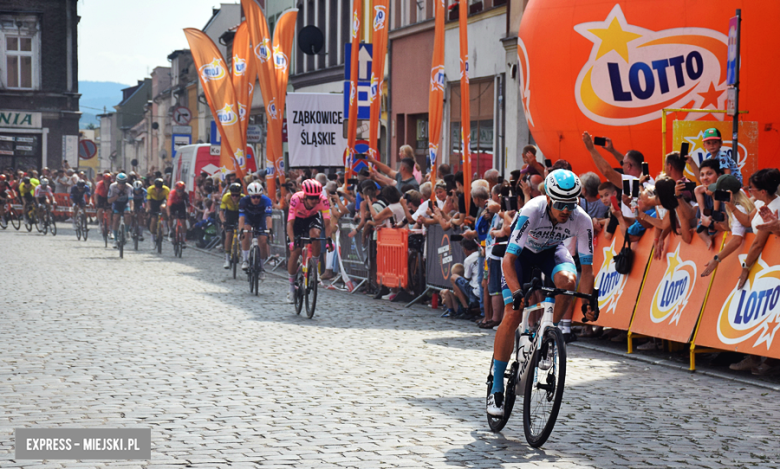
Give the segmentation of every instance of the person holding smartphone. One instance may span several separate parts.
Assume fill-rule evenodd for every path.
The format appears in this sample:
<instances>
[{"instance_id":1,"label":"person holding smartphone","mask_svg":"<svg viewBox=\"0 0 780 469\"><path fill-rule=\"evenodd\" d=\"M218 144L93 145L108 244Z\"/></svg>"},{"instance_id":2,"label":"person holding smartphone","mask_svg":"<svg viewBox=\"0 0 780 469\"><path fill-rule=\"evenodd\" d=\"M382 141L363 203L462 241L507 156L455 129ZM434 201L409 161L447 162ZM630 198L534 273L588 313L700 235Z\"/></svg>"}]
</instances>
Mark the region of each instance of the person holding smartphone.
<instances>
[{"instance_id":1,"label":"person holding smartphone","mask_svg":"<svg viewBox=\"0 0 780 469\"><path fill-rule=\"evenodd\" d=\"M699 174L702 185L695 187L694 192L699 208L697 215L699 222L696 228L696 232L704 241L709 249L713 248L714 243L713 239L718 232L723 231L723 226L717 226L717 222L721 222L725 220L721 218L723 214L716 205L711 193L709 190L709 186L716 183L718 179L722 174L718 160L704 160L700 166Z\"/></svg>"}]
</instances>

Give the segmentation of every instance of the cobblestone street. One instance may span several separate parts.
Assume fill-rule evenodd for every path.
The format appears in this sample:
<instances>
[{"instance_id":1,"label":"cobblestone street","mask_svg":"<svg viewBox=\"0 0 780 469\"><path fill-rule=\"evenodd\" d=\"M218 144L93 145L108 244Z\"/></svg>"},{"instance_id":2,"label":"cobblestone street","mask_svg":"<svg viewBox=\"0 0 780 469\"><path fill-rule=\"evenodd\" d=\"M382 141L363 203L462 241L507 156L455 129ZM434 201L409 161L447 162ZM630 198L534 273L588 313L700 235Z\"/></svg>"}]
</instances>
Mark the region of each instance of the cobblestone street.
<instances>
[{"instance_id":1,"label":"cobblestone street","mask_svg":"<svg viewBox=\"0 0 780 469\"><path fill-rule=\"evenodd\" d=\"M442 320L435 311L321 289L315 317L309 320L284 302L288 281L269 274L257 297L251 295L241 273L237 281L222 268L222 259L189 249L177 260L166 242L162 256L152 252L148 238L138 253L127 249L123 260L91 230L89 242L79 242L65 222L56 237L11 230L0 232L1 283L4 293L0 302L0 467L295 467L402 467L597 467L779 467L780 455L780 409L777 392L740 383L639 362L575 346L569 347L568 373L562 409L551 438L540 451L525 443L519 406L502 434L489 431L484 412L485 380L492 351L493 331L485 332L466 321ZM14 461L13 428L34 427L152 427L152 461Z\"/></svg>"}]
</instances>

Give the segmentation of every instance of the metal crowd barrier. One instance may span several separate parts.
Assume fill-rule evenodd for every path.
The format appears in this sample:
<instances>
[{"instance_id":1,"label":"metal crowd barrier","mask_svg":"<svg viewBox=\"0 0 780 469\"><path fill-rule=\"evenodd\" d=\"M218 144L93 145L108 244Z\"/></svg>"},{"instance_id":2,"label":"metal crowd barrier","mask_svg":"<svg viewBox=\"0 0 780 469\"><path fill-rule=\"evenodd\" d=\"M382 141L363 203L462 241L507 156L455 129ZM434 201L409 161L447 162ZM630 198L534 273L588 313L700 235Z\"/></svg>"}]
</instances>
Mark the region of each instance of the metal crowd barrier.
<instances>
[{"instance_id":1,"label":"metal crowd barrier","mask_svg":"<svg viewBox=\"0 0 780 469\"><path fill-rule=\"evenodd\" d=\"M363 244L363 233L359 233L351 238L347 235L355 228L356 224L352 218L342 217L339 221L339 241L341 257L341 261L346 272L350 277L359 280L359 283L352 292L358 291L362 285L368 282L370 269L370 255L368 243Z\"/></svg>"},{"instance_id":2,"label":"metal crowd barrier","mask_svg":"<svg viewBox=\"0 0 780 469\"><path fill-rule=\"evenodd\" d=\"M270 271L274 271L281 266L286 264L287 255L286 234L286 224L287 212L283 210L273 210L272 217L272 222L273 238L269 244L270 250L270 254L269 259L265 262L270 262L274 267Z\"/></svg>"}]
</instances>

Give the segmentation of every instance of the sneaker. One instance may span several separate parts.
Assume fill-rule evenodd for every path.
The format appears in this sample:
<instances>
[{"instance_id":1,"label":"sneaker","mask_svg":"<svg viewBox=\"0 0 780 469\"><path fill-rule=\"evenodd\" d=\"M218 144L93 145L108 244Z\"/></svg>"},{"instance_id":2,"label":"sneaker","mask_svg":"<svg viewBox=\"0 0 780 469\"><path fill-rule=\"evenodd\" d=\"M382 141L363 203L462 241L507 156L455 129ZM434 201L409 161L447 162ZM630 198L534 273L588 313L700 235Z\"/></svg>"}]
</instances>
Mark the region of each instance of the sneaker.
<instances>
[{"instance_id":1,"label":"sneaker","mask_svg":"<svg viewBox=\"0 0 780 469\"><path fill-rule=\"evenodd\" d=\"M636 347L637 350L645 351L652 350L657 350L658 348L657 344L656 344L655 340L651 339L651 340L647 342Z\"/></svg>"},{"instance_id":2,"label":"sneaker","mask_svg":"<svg viewBox=\"0 0 780 469\"><path fill-rule=\"evenodd\" d=\"M241 266L241 269L245 271L247 270L249 266L248 261L244 260Z\"/></svg>"},{"instance_id":3,"label":"sneaker","mask_svg":"<svg viewBox=\"0 0 780 469\"><path fill-rule=\"evenodd\" d=\"M288 291L286 298L286 302L291 304L294 303L294 300L291 292Z\"/></svg>"},{"instance_id":4,"label":"sneaker","mask_svg":"<svg viewBox=\"0 0 780 469\"><path fill-rule=\"evenodd\" d=\"M380 299L384 296L389 295L390 291L387 287L383 286L381 286L381 287L374 297L374 299Z\"/></svg>"},{"instance_id":5,"label":"sneaker","mask_svg":"<svg viewBox=\"0 0 780 469\"><path fill-rule=\"evenodd\" d=\"M450 317L456 313L451 309L447 309L441 316L442 318L446 318Z\"/></svg>"},{"instance_id":6,"label":"sneaker","mask_svg":"<svg viewBox=\"0 0 780 469\"><path fill-rule=\"evenodd\" d=\"M139 241L143 242L144 240L144 239L143 235L139 235Z\"/></svg>"},{"instance_id":7,"label":"sneaker","mask_svg":"<svg viewBox=\"0 0 780 469\"><path fill-rule=\"evenodd\" d=\"M775 367L765 361L765 362L751 369L751 373L756 376L763 376L771 373L775 371Z\"/></svg>"},{"instance_id":8,"label":"sneaker","mask_svg":"<svg viewBox=\"0 0 780 469\"><path fill-rule=\"evenodd\" d=\"M392 292L382 297L383 300L388 300L392 302L396 296L397 294Z\"/></svg>"},{"instance_id":9,"label":"sneaker","mask_svg":"<svg viewBox=\"0 0 780 469\"><path fill-rule=\"evenodd\" d=\"M263 282L265 279L265 271L261 271L258 275L258 278L260 282Z\"/></svg>"},{"instance_id":10,"label":"sneaker","mask_svg":"<svg viewBox=\"0 0 780 469\"><path fill-rule=\"evenodd\" d=\"M229 259L225 259L225 261L223 267L225 269L229 269L231 267L231 263L230 263Z\"/></svg>"},{"instance_id":11,"label":"sneaker","mask_svg":"<svg viewBox=\"0 0 780 469\"><path fill-rule=\"evenodd\" d=\"M109 232L109 239L113 240L114 239L114 235L113 232Z\"/></svg>"},{"instance_id":12,"label":"sneaker","mask_svg":"<svg viewBox=\"0 0 780 469\"><path fill-rule=\"evenodd\" d=\"M747 355L741 362L731 364L729 367L731 370L740 371L744 371L751 370L757 367L761 364L759 357L751 355Z\"/></svg>"},{"instance_id":13,"label":"sneaker","mask_svg":"<svg viewBox=\"0 0 780 469\"><path fill-rule=\"evenodd\" d=\"M496 392L489 395L487 399L486 410L489 415L495 417L503 417L504 411L503 392Z\"/></svg>"},{"instance_id":14,"label":"sneaker","mask_svg":"<svg viewBox=\"0 0 780 469\"><path fill-rule=\"evenodd\" d=\"M538 368L545 371L550 369L553 365L554 352L550 351L549 347L543 347L541 352L539 361Z\"/></svg>"}]
</instances>

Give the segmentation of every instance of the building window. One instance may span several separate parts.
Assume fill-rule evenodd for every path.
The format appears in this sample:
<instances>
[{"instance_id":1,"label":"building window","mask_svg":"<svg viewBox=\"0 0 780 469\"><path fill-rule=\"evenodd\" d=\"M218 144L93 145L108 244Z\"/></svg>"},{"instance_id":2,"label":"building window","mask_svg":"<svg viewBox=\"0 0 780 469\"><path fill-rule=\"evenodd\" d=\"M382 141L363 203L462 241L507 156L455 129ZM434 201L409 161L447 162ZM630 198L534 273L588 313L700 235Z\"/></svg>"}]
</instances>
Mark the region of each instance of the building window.
<instances>
[{"instance_id":1,"label":"building window","mask_svg":"<svg viewBox=\"0 0 780 469\"><path fill-rule=\"evenodd\" d=\"M40 50L39 41L38 22L36 17L15 17L3 15L0 19L0 85L5 88L31 90L40 88L39 79Z\"/></svg>"}]
</instances>

